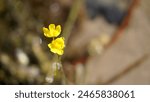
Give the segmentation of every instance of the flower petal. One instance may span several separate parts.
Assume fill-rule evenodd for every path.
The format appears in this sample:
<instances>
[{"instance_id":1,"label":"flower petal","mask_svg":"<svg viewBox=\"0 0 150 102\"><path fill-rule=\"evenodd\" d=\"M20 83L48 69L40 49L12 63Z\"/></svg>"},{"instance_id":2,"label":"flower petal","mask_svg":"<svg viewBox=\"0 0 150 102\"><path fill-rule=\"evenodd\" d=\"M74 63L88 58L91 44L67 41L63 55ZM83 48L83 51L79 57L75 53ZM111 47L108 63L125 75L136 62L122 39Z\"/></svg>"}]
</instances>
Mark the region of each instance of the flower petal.
<instances>
[{"instance_id":1,"label":"flower petal","mask_svg":"<svg viewBox=\"0 0 150 102\"><path fill-rule=\"evenodd\" d=\"M50 24L49 27L50 32L54 30L55 30L55 24Z\"/></svg>"},{"instance_id":2,"label":"flower petal","mask_svg":"<svg viewBox=\"0 0 150 102\"><path fill-rule=\"evenodd\" d=\"M56 30L58 33L59 35L61 32L61 27L62 26L58 25L56 26Z\"/></svg>"},{"instance_id":3,"label":"flower petal","mask_svg":"<svg viewBox=\"0 0 150 102\"><path fill-rule=\"evenodd\" d=\"M58 50L57 54L59 55L63 55L64 51L62 50Z\"/></svg>"},{"instance_id":4,"label":"flower petal","mask_svg":"<svg viewBox=\"0 0 150 102\"><path fill-rule=\"evenodd\" d=\"M56 29L52 30L54 31L52 32L54 37L56 37L60 35L61 31L61 27L62 26L58 25L57 24Z\"/></svg>"},{"instance_id":5,"label":"flower petal","mask_svg":"<svg viewBox=\"0 0 150 102\"><path fill-rule=\"evenodd\" d=\"M59 39L58 37L58 42L61 46L62 50L65 46L64 39L64 37L60 37Z\"/></svg>"},{"instance_id":6,"label":"flower petal","mask_svg":"<svg viewBox=\"0 0 150 102\"><path fill-rule=\"evenodd\" d=\"M54 40L49 44L48 45L49 49L50 47L50 51L59 55L61 55L65 52L63 50L65 46L64 42L64 38L63 37L59 37L61 38L58 38Z\"/></svg>"},{"instance_id":7,"label":"flower petal","mask_svg":"<svg viewBox=\"0 0 150 102\"><path fill-rule=\"evenodd\" d=\"M48 37L50 37L50 33L48 29L44 27L43 26L43 31L45 36Z\"/></svg>"}]
</instances>

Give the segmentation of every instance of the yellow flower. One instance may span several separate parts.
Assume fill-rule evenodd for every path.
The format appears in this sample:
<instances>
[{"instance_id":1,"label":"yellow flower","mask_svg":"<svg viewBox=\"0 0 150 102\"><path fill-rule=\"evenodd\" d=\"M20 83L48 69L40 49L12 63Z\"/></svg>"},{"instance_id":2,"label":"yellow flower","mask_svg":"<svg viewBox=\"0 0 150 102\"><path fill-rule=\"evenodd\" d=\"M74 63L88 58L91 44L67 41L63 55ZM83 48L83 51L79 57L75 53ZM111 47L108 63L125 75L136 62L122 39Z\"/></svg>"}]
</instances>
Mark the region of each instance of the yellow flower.
<instances>
[{"instance_id":1,"label":"yellow flower","mask_svg":"<svg viewBox=\"0 0 150 102\"><path fill-rule=\"evenodd\" d=\"M44 35L47 37L57 37L61 32L61 26L59 25L58 24L55 28L55 24L50 24L49 27L49 29L44 27L43 28Z\"/></svg>"},{"instance_id":2,"label":"yellow flower","mask_svg":"<svg viewBox=\"0 0 150 102\"><path fill-rule=\"evenodd\" d=\"M55 53L59 55L63 55L64 51L63 50L65 46L64 42L64 38L63 37L59 37L61 38L58 38L54 40L49 44L48 45L49 49L50 47L51 52Z\"/></svg>"}]
</instances>

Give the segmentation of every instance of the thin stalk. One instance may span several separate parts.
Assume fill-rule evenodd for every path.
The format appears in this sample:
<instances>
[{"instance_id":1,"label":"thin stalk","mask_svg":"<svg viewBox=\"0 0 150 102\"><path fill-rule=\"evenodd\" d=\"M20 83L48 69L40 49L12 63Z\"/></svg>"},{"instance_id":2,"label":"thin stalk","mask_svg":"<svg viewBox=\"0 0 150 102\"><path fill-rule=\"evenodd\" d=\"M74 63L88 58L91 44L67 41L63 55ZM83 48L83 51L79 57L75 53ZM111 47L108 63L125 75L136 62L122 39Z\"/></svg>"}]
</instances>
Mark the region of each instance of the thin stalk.
<instances>
[{"instance_id":1,"label":"thin stalk","mask_svg":"<svg viewBox=\"0 0 150 102\"><path fill-rule=\"evenodd\" d=\"M67 45L68 39L69 38L73 27L78 15L79 11L84 0L75 0L71 9L70 13L66 22L64 26L63 34L61 35L63 35L65 39L65 42Z\"/></svg>"}]
</instances>

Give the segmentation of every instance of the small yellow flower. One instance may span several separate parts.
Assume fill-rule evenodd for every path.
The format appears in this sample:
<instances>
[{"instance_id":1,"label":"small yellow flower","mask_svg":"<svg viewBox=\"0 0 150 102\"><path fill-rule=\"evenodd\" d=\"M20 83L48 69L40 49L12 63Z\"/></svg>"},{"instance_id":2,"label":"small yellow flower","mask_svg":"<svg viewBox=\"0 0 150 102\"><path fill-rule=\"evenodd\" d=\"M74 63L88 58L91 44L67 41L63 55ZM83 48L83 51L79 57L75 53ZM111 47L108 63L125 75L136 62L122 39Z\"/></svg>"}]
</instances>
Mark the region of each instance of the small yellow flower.
<instances>
[{"instance_id":1,"label":"small yellow flower","mask_svg":"<svg viewBox=\"0 0 150 102\"><path fill-rule=\"evenodd\" d=\"M50 47L51 52L55 53L59 55L63 55L64 51L63 50L65 46L64 42L64 38L63 37L59 37L61 38L58 38L54 40L49 44L48 45L49 49Z\"/></svg>"},{"instance_id":2,"label":"small yellow flower","mask_svg":"<svg viewBox=\"0 0 150 102\"><path fill-rule=\"evenodd\" d=\"M61 26L59 25L55 26L55 24L50 24L49 27L49 29L44 27L43 28L44 35L47 37L57 37L61 32Z\"/></svg>"}]
</instances>

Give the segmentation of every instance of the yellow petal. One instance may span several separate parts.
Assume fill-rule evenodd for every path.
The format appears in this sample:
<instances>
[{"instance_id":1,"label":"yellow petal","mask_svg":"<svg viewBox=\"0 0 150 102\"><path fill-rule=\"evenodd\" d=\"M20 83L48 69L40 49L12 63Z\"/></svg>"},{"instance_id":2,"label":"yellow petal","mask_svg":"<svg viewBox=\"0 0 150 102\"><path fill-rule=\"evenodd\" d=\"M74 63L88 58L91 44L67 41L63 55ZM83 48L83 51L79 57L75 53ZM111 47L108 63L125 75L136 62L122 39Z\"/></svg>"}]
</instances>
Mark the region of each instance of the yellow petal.
<instances>
[{"instance_id":1,"label":"yellow petal","mask_svg":"<svg viewBox=\"0 0 150 102\"><path fill-rule=\"evenodd\" d=\"M59 55L63 55L63 50L53 49L51 49L52 52L58 54Z\"/></svg>"},{"instance_id":2,"label":"yellow petal","mask_svg":"<svg viewBox=\"0 0 150 102\"><path fill-rule=\"evenodd\" d=\"M58 42L60 43L62 50L65 46L64 39L64 37L60 37L59 39L58 37Z\"/></svg>"},{"instance_id":3,"label":"yellow petal","mask_svg":"<svg viewBox=\"0 0 150 102\"><path fill-rule=\"evenodd\" d=\"M43 31L45 36L48 37L50 37L50 33L48 29L44 27L43 26Z\"/></svg>"},{"instance_id":4,"label":"yellow petal","mask_svg":"<svg viewBox=\"0 0 150 102\"><path fill-rule=\"evenodd\" d=\"M48 46L51 50L51 43L49 43Z\"/></svg>"},{"instance_id":5,"label":"yellow petal","mask_svg":"<svg viewBox=\"0 0 150 102\"><path fill-rule=\"evenodd\" d=\"M53 49L51 49L51 52L55 53L59 55L63 55L63 50Z\"/></svg>"},{"instance_id":6,"label":"yellow petal","mask_svg":"<svg viewBox=\"0 0 150 102\"><path fill-rule=\"evenodd\" d=\"M61 26L59 25L57 25L56 30L60 35L61 32Z\"/></svg>"},{"instance_id":7,"label":"yellow petal","mask_svg":"<svg viewBox=\"0 0 150 102\"><path fill-rule=\"evenodd\" d=\"M57 28L53 30L53 36L56 37L60 35L61 31L61 26L59 25L55 27Z\"/></svg>"},{"instance_id":8,"label":"yellow petal","mask_svg":"<svg viewBox=\"0 0 150 102\"><path fill-rule=\"evenodd\" d=\"M64 38L63 37L59 37L61 38L58 38L54 40L49 44L48 45L49 49L50 47L50 51L59 55L62 55L64 51L63 50L65 46L64 42Z\"/></svg>"},{"instance_id":9,"label":"yellow petal","mask_svg":"<svg viewBox=\"0 0 150 102\"><path fill-rule=\"evenodd\" d=\"M64 51L62 50L58 50L57 54L59 55L63 55Z\"/></svg>"},{"instance_id":10,"label":"yellow petal","mask_svg":"<svg viewBox=\"0 0 150 102\"><path fill-rule=\"evenodd\" d=\"M50 24L49 27L51 37L57 37L59 35L55 28L55 24Z\"/></svg>"},{"instance_id":11,"label":"yellow petal","mask_svg":"<svg viewBox=\"0 0 150 102\"><path fill-rule=\"evenodd\" d=\"M50 47L50 51L59 55L62 55L63 54L63 50L62 49L58 49L56 48L50 43L51 44L48 44L49 49Z\"/></svg>"},{"instance_id":12,"label":"yellow petal","mask_svg":"<svg viewBox=\"0 0 150 102\"><path fill-rule=\"evenodd\" d=\"M50 24L49 27L50 32L54 30L55 30L55 24Z\"/></svg>"}]
</instances>

